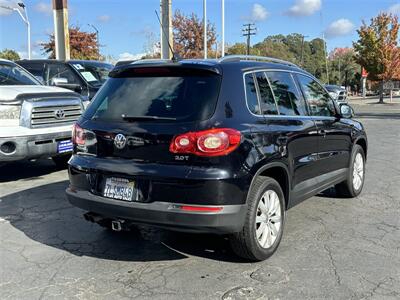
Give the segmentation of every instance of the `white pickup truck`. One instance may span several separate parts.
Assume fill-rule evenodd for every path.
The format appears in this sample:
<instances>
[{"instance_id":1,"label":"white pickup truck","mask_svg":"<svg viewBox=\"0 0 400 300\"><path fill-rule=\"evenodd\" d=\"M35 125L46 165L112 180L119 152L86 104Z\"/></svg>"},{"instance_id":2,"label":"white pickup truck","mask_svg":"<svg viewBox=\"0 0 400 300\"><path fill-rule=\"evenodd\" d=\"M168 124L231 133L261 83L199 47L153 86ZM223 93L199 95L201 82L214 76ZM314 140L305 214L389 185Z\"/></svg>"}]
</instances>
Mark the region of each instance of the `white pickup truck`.
<instances>
[{"instance_id":1,"label":"white pickup truck","mask_svg":"<svg viewBox=\"0 0 400 300\"><path fill-rule=\"evenodd\" d=\"M44 86L23 68L10 61L0 59L0 165L6 162L43 157L51 157L58 167L64 167L68 160L72 149L71 136L71 126L81 115L84 107L81 96L69 90L55 87Z\"/></svg>"}]
</instances>

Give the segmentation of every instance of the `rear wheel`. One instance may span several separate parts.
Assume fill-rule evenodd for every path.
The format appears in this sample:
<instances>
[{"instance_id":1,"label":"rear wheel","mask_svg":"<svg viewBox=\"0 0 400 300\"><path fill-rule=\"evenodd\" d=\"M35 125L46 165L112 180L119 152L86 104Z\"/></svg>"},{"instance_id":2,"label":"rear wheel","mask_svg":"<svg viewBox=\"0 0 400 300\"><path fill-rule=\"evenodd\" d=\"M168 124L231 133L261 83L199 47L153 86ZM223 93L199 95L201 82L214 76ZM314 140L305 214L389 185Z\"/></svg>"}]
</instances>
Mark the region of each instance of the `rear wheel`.
<instances>
[{"instance_id":1,"label":"rear wheel","mask_svg":"<svg viewBox=\"0 0 400 300\"><path fill-rule=\"evenodd\" d=\"M275 252L281 240L283 229L285 213L285 201L283 192L278 182L272 178L268 177L258 177L252 187L250 193L248 201L248 209L244 226L241 232L231 235L230 241L233 251L238 255L246 259L257 261L265 260Z\"/></svg>"},{"instance_id":2,"label":"rear wheel","mask_svg":"<svg viewBox=\"0 0 400 300\"><path fill-rule=\"evenodd\" d=\"M56 156L52 157L52 159L58 169L64 169L68 167L68 162L71 157L70 153L69 155L64 155Z\"/></svg>"},{"instance_id":3,"label":"rear wheel","mask_svg":"<svg viewBox=\"0 0 400 300\"><path fill-rule=\"evenodd\" d=\"M353 149L350 165L348 173L346 180L340 183L335 186L336 192L339 197L349 197L347 198L357 197L361 192L364 184L365 172L365 156L363 148L359 145L355 145Z\"/></svg>"}]
</instances>

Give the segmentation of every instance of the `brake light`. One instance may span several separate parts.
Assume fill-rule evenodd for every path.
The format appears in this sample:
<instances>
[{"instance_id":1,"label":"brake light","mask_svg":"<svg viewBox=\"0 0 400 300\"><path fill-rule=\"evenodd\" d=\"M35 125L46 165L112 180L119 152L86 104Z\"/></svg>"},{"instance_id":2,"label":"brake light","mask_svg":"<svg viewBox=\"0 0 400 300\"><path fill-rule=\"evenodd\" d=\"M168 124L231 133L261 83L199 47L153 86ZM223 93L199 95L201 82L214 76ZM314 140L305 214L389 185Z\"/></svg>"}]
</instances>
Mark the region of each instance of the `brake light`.
<instances>
[{"instance_id":1,"label":"brake light","mask_svg":"<svg viewBox=\"0 0 400 300\"><path fill-rule=\"evenodd\" d=\"M225 128L216 128L218 129L213 129L195 132L189 132L177 136L171 141L170 148L170 152L182 154L192 154L200 156L222 156L230 153L238 147L241 141L241 133L235 129Z\"/></svg>"},{"instance_id":2,"label":"brake light","mask_svg":"<svg viewBox=\"0 0 400 300\"><path fill-rule=\"evenodd\" d=\"M85 146L86 136L85 130L75 123L72 128L72 140L73 144L80 146Z\"/></svg>"}]
</instances>

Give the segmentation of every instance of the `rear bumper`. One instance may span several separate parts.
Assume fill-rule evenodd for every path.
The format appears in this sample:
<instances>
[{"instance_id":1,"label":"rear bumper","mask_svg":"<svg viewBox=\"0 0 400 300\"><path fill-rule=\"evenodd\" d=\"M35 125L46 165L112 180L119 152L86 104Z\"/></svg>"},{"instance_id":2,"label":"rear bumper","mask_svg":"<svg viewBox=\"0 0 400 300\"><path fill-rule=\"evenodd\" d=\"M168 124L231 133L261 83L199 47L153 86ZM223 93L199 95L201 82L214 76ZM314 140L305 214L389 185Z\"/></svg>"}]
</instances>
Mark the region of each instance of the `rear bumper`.
<instances>
[{"instance_id":1,"label":"rear bumper","mask_svg":"<svg viewBox=\"0 0 400 300\"><path fill-rule=\"evenodd\" d=\"M120 201L94 195L87 191L76 191L69 188L66 190L67 198L71 204L82 209L110 218L127 220L136 223L149 224L179 231L210 233L222 234L238 232L242 229L245 219L247 206L245 204L239 205L224 205L220 211L216 212L204 212L182 211L180 208L181 204L168 202L155 202L145 203Z\"/></svg>"}]
</instances>

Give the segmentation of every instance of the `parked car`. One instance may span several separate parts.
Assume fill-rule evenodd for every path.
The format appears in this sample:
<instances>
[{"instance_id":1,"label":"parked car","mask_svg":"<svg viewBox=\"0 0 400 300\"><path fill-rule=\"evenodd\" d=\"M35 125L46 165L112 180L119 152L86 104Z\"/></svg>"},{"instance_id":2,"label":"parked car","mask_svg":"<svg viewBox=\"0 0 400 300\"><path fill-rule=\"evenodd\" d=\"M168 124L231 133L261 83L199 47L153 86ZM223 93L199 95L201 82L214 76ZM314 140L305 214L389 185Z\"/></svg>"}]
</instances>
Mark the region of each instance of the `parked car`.
<instances>
[{"instance_id":1,"label":"parked car","mask_svg":"<svg viewBox=\"0 0 400 300\"><path fill-rule=\"evenodd\" d=\"M72 90L90 99L94 96L108 77L108 73L113 69L114 65L105 62L84 60L68 60L68 61L48 59L36 59L32 60L21 60L16 62L26 69L46 85L62 87Z\"/></svg>"},{"instance_id":2,"label":"parked car","mask_svg":"<svg viewBox=\"0 0 400 300\"><path fill-rule=\"evenodd\" d=\"M56 165L60 167L65 167L72 151L71 132L72 125L80 116L83 110L81 95L62 88L44 86L23 68L13 62L5 60L0 60L0 164L12 161L42 157L52 157Z\"/></svg>"},{"instance_id":3,"label":"parked car","mask_svg":"<svg viewBox=\"0 0 400 300\"><path fill-rule=\"evenodd\" d=\"M116 68L110 74L110 78L75 125L73 131L74 154L69 162L70 185L66 192L70 203L88 212L84 216L88 220L117 231L128 229L134 224L143 223L183 231L228 234L233 249L238 255L251 260L264 260L274 253L281 240L287 209L334 185L339 196L356 197L363 189L367 148L367 138L362 123L352 119L352 108L346 104L339 105L334 102L321 84L311 75L293 64L275 59L246 56L227 56L219 60L195 60L138 62Z\"/></svg>"},{"instance_id":4,"label":"parked car","mask_svg":"<svg viewBox=\"0 0 400 300\"><path fill-rule=\"evenodd\" d=\"M346 103L347 101L347 92L345 88L341 86L333 85L325 85L326 90L328 91L331 97L335 100L340 103Z\"/></svg>"}]
</instances>

